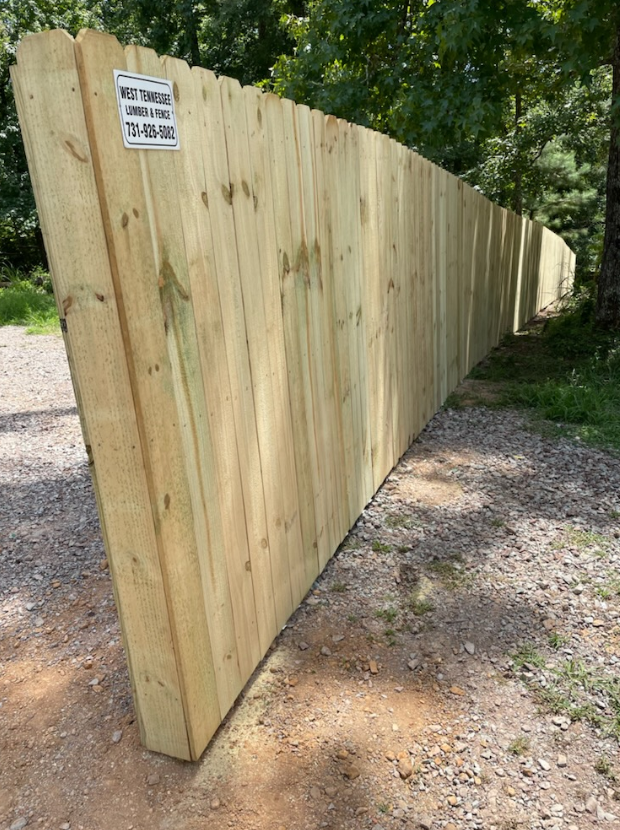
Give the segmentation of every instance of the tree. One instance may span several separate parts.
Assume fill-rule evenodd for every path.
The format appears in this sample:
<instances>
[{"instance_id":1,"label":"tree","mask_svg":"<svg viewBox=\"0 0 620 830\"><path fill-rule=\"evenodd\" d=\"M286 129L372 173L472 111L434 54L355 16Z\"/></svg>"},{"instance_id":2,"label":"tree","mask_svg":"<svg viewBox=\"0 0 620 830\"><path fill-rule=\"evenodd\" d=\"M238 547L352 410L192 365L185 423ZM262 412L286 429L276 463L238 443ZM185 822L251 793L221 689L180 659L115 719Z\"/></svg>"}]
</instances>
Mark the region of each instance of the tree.
<instances>
[{"instance_id":1,"label":"tree","mask_svg":"<svg viewBox=\"0 0 620 830\"><path fill-rule=\"evenodd\" d=\"M425 0L402 4L392 0L316 0L310 7L309 16L296 24L297 49L294 56L282 58L276 66L275 87L282 93L388 133L456 173L473 179L489 160L489 148L503 149L503 172L511 165L510 187L504 191L504 203L521 213L529 188L542 171L537 161L556 133L535 135L534 125L561 120L561 103L571 100L575 107L561 128L574 135L580 119L579 96L570 91L588 89L601 66L611 66L613 77L607 130L610 135L607 181L606 233L599 282L597 315L600 324L620 327L620 8L617 0Z\"/></svg>"}]
</instances>

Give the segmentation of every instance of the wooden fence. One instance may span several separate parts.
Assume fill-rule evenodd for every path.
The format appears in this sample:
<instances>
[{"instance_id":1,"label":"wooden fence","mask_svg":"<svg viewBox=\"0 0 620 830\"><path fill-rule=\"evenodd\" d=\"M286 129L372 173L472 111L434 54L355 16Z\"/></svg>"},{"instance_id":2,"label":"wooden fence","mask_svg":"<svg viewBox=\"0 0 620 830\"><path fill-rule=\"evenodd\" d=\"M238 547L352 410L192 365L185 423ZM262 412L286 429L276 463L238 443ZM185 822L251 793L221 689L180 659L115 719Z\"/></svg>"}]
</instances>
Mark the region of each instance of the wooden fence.
<instances>
[{"instance_id":1,"label":"wooden fence","mask_svg":"<svg viewBox=\"0 0 620 830\"><path fill-rule=\"evenodd\" d=\"M516 329L570 286L574 257L551 231L494 205L458 179L386 137L228 79L139 47L123 48L109 35L84 30L75 41L62 30L28 36L20 45L12 77L99 506L142 738L147 747L181 758L197 759L269 646L397 460L459 382L507 330ZM123 144L113 69L170 79L173 86L180 150L129 150Z\"/></svg>"}]
</instances>

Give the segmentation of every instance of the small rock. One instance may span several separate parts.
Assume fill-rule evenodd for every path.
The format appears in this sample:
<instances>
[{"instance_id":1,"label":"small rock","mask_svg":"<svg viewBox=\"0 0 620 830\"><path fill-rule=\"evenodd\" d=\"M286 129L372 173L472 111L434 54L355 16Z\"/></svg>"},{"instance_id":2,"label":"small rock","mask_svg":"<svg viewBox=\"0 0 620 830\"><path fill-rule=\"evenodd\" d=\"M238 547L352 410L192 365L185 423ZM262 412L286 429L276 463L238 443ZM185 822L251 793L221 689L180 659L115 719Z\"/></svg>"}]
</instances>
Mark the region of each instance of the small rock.
<instances>
[{"instance_id":1,"label":"small rock","mask_svg":"<svg viewBox=\"0 0 620 830\"><path fill-rule=\"evenodd\" d=\"M377 663L375 660L371 660L370 659L369 664L370 673L374 675L378 674L379 671Z\"/></svg>"},{"instance_id":2,"label":"small rock","mask_svg":"<svg viewBox=\"0 0 620 830\"><path fill-rule=\"evenodd\" d=\"M99 678L95 677L89 681L88 685L92 687L98 686L100 681L99 682Z\"/></svg>"},{"instance_id":3,"label":"small rock","mask_svg":"<svg viewBox=\"0 0 620 830\"><path fill-rule=\"evenodd\" d=\"M42 627L44 624L44 620L43 618L39 616L40 617L36 617L34 621L34 625L38 628Z\"/></svg>"},{"instance_id":4,"label":"small rock","mask_svg":"<svg viewBox=\"0 0 620 830\"><path fill-rule=\"evenodd\" d=\"M398 769L400 776L403 780L407 780L412 776L413 772L413 766L410 759L408 758L399 761Z\"/></svg>"},{"instance_id":5,"label":"small rock","mask_svg":"<svg viewBox=\"0 0 620 830\"><path fill-rule=\"evenodd\" d=\"M345 635L343 634L337 634L332 636L332 641L337 644L338 643L345 639Z\"/></svg>"},{"instance_id":6,"label":"small rock","mask_svg":"<svg viewBox=\"0 0 620 830\"><path fill-rule=\"evenodd\" d=\"M495 769L495 774L499 777L505 777L505 772L503 768L500 767Z\"/></svg>"},{"instance_id":7,"label":"small rock","mask_svg":"<svg viewBox=\"0 0 620 830\"><path fill-rule=\"evenodd\" d=\"M331 651L327 646L322 646L320 654L327 657L331 656L332 652Z\"/></svg>"},{"instance_id":8,"label":"small rock","mask_svg":"<svg viewBox=\"0 0 620 830\"><path fill-rule=\"evenodd\" d=\"M475 655L475 647L474 643L470 641L466 641L464 644L464 648L467 653L471 655Z\"/></svg>"},{"instance_id":9,"label":"small rock","mask_svg":"<svg viewBox=\"0 0 620 830\"><path fill-rule=\"evenodd\" d=\"M159 783L160 781L160 777L159 773L155 772L148 774L147 781L148 786L153 786Z\"/></svg>"},{"instance_id":10,"label":"small rock","mask_svg":"<svg viewBox=\"0 0 620 830\"><path fill-rule=\"evenodd\" d=\"M93 667L93 662L91 658L87 658L83 661L82 666L83 668L89 670Z\"/></svg>"},{"instance_id":11,"label":"small rock","mask_svg":"<svg viewBox=\"0 0 620 830\"><path fill-rule=\"evenodd\" d=\"M345 749L341 749L336 752L336 758L339 760L344 760L348 758L349 756L349 752Z\"/></svg>"},{"instance_id":12,"label":"small rock","mask_svg":"<svg viewBox=\"0 0 620 830\"><path fill-rule=\"evenodd\" d=\"M309 647L309 645L305 642L303 641L298 644L299 649L303 651L307 650Z\"/></svg>"},{"instance_id":13,"label":"small rock","mask_svg":"<svg viewBox=\"0 0 620 830\"><path fill-rule=\"evenodd\" d=\"M557 766L561 768L568 766L567 765L567 758L564 754L559 754L557 760Z\"/></svg>"},{"instance_id":14,"label":"small rock","mask_svg":"<svg viewBox=\"0 0 620 830\"><path fill-rule=\"evenodd\" d=\"M466 693L463 689L457 686L454 686L450 687L449 692L454 695L460 696L464 696Z\"/></svg>"},{"instance_id":15,"label":"small rock","mask_svg":"<svg viewBox=\"0 0 620 830\"><path fill-rule=\"evenodd\" d=\"M449 822L448 823L444 825L444 830L457 830L457 826L450 822Z\"/></svg>"},{"instance_id":16,"label":"small rock","mask_svg":"<svg viewBox=\"0 0 620 830\"><path fill-rule=\"evenodd\" d=\"M219 798L215 797L211 799L210 804L210 808L213 810L217 810L221 806L221 802Z\"/></svg>"},{"instance_id":17,"label":"small rock","mask_svg":"<svg viewBox=\"0 0 620 830\"><path fill-rule=\"evenodd\" d=\"M506 792L510 797L514 797L516 795L516 791L513 787L509 786L506 787Z\"/></svg>"},{"instance_id":18,"label":"small rock","mask_svg":"<svg viewBox=\"0 0 620 830\"><path fill-rule=\"evenodd\" d=\"M28 825L29 821L27 817L21 817L16 820L10 825L10 830L21 830Z\"/></svg>"},{"instance_id":19,"label":"small rock","mask_svg":"<svg viewBox=\"0 0 620 830\"><path fill-rule=\"evenodd\" d=\"M592 814L596 813L598 804L596 799L594 795L592 795L585 801L585 808L588 812Z\"/></svg>"},{"instance_id":20,"label":"small rock","mask_svg":"<svg viewBox=\"0 0 620 830\"><path fill-rule=\"evenodd\" d=\"M123 733L122 730L117 730L113 732L112 737L112 742L116 744L120 742L122 738Z\"/></svg>"},{"instance_id":21,"label":"small rock","mask_svg":"<svg viewBox=\"0 0 620 830\"><path fill-rule=\"evenodd\" d=\"M418 818L418 826L423 830L431 830L433 822L431 817L427 815L423 815Z\"/></svg>"},{"instance_id":22,"label":"small rock","mask_svg":"<svg viewBox=\"0 0 620 830\"><path fill-rule=\"evenodd\" d=\"M412 671L416 670L419 666L420 665L420 661L416 658L415 659L409 660L407 666L408 664L408 668Z\"/></svg>"},{"instance_id":23,"label":"small rock","mask_svg":"<svg viewBox=\"0 0 620 830\"><path fill-rule=\"evenodd\" d=\"M603 620L599 619L594 619L592 622L592 626L595 627L604 627L605 624Z\"/></svg>"},{"instance_id":24,"label":"small rock","mask_svg":"<svg viewBox=\"0 0 620 830\"><path fill-rule=\"evenodd\" d=\"M544 759L539 759L538 762L542 770L547 771L551 770L550 769L550 764Z\"/></svg>"},{"instance_id":25,"label":"small rock","mask_svg":"<svg viewBox=\"0 0 620 830\"><path fill-rule=\"evenodd\" d=\"M310 797L315 800L321 797L321 792L319 788L315 786L312 786L310 790Z\"/></svg>"},{"instance_id":26,"label":"small rock","mask_svg":"<svg viewBox=\"0 0 620 830\"><path fill-rule=\"evenodd\" d=\"M333 798L338 794L338 790L336 787L332 786L327 786L329 787L325 787L325 793L329 798Z\"/></svg>"},{"instance_id":27,"label":"small rock","mask_svg":"<svg viewBox=\"0 0 620 830\"><path fill-rule=\"evenodd\" d=\"M99 562L99 570L103 572L107 570L108 568L108 559L104 559Z\"/></svg>"},{"instance_id":28,"label":"small rock","mask_svg":"<svg viewBox=\"0 0 620 830\"><path fill-rule=\"evenodd\" d=\"M353 780L359 777L360 773L359 769L353 764L351 764L343 768L343 773L346 778L350 780Z\"/></svg>"},{"instance_id":29,"label":"small rock","mask_svg":"<svg viewBox=\"0 0 620 830\"><path fill-rule=\"evenodd\" d=\"M70 830L70 826L71 827L69 822L64 822L59 825L59 830Z\"/></svg>"}]
</instances>

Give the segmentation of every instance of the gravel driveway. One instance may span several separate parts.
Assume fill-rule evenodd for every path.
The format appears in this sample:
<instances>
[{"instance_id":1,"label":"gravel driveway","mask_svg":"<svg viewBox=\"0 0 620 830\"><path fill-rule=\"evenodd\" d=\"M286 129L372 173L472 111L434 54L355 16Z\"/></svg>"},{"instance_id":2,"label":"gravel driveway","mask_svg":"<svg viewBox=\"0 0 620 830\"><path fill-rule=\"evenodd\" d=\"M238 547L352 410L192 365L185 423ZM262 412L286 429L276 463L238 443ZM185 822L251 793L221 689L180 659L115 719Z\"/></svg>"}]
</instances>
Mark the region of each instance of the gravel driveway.
<instances>
[{"instance_id":1,"label":"gravel driveway","mask_svg":"<svg viewBox=\"0 0 620 830\"><path fill-rule=\"evenodd\" d=\"M0 329L0 828L192 830L230 827L252 830L436 828L553 828L620 827L618 739L620 727L620 460L603 452L538 435L520 413L474 408L439 413L392 473L273 647L199 763L190 765L144 751L139 743L107 566L62 340L55 337L27 337L21 328Z\"/></svg>"}]
</instances>

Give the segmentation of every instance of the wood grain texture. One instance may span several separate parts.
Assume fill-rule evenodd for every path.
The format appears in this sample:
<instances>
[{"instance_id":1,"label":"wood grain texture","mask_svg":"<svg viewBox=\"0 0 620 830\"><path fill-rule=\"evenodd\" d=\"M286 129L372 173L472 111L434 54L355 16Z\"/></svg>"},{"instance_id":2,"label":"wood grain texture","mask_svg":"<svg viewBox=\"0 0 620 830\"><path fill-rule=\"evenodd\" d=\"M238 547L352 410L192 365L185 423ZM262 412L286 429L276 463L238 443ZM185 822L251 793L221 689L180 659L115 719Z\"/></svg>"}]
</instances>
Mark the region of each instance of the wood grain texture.
<instances>
[{"instance_id":1,"label":"wood grain texture","mask_svg":"<svg viewBox=\"0 0 620 830\"><path fill-rule=\"evenodd\" d=\"M279 98L139 47L125 50L109 35L84 30L75 41L63 31L31 36L20 47L12 78L59 310L66 325L65 340L93 474L142 738L147 747L181 758L197 759L276 636L392 468L462 378L508 330L516 328L570 287L575 257L558 236L489 202L478 192L389 138ZM112 70L123 69L172 81L181 150L126 150L122 142Z\"/></svg>"}]
</instances>

